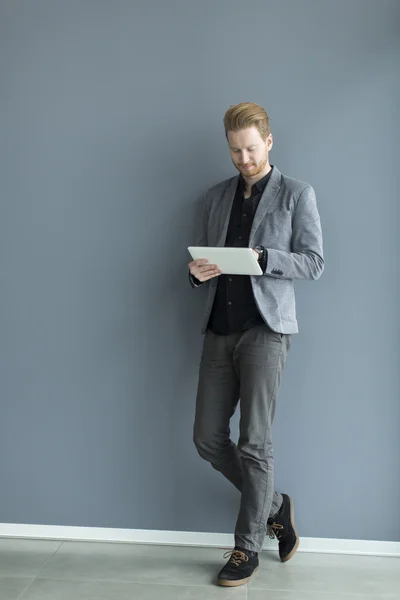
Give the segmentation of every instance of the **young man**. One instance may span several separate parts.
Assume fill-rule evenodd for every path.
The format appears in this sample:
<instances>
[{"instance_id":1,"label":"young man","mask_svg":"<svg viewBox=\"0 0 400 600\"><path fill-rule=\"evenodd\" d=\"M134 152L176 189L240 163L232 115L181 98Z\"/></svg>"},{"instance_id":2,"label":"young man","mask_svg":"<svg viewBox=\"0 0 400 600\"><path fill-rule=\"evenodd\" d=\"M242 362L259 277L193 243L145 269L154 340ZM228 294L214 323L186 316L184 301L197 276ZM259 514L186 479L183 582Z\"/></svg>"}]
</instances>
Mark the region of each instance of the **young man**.
<instances>
[{"instance_id":1,"label":"young man","mask_svg":"<svg viewBox=\"0 0 400 600\"><path fill-rule=\"evenodd\" d=\"M264 275L257 276L222 275L218 267L201 259L189 262L189 279L193 287L206 285L208 289L202 332L204 336L199 375L194 428L194 442L199 454L226 477L241 493L241 502L235 530L235 549L229 552L230 558L218 576L218 585L235 586L246 584L258 566L258 558L267 532L278 539L280 559L285 562L295 554L299 541L294 522L293 502L290 497L274 491L274 469L271 431L278 392L292 334L298 332L293 284L294 279L316 280L323 273L324 265L321 226L314 190L310 185L284 175L268 161L273 142L268 116L263 108L253 103L243 103L229 108L224 117L225 131L232 162L240 174L213 187L207 192L197 246L252 247L257 256ZM230 438L230 421L240 399L240 435L237 447Z\"/></svg>"}]
</instances>

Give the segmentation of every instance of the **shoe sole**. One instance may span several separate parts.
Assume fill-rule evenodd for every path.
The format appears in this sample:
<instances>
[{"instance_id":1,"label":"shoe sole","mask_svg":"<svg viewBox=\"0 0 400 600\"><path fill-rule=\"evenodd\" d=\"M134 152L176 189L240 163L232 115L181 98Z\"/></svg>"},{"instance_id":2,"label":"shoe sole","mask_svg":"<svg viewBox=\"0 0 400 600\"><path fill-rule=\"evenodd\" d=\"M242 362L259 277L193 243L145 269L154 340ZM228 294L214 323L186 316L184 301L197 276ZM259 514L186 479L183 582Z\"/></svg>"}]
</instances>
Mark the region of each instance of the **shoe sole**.
<instances>
[{"instance_id":1,"label":"shoe sole","mask_svg":"<svg viewBox=\"0 0 400 600\"><path fill-rule=\"evenodd\" d=\"M294 518L294 505L292 500L290 496L288 496L290 505L290 516L291 524L295 534L296 538L296 542L294 547L292 550L285 558L281 559L281 562L286 562L292 558L295 554L296 553L299 546L300 540L297 531L295 527Z\"/></svg>"},{"instance_id":2,"label":"shoe sole","mask_svg":"<svg viewBox=\"0 0 400 600\"><path fill-rule=\"evenodd\" d=\"M239 580L236 581L232 580L228 580L218 579L217 581L217 585L227 587L235 587L247 584L258 569L258 567L256 567L253 572L252 575L246 578Z\"/></svg>"}]
</instances>

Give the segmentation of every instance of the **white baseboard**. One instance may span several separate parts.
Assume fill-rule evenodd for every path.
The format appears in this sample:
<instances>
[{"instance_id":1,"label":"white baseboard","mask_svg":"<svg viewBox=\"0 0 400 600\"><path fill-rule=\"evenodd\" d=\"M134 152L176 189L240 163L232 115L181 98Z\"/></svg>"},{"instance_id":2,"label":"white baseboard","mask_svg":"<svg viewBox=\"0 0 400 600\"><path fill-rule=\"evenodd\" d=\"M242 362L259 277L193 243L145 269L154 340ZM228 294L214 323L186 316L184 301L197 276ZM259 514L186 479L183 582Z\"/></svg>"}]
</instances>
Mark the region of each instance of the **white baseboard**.
<instances>
[{"instance_id":1,"label":"white baseboard","mask_svg":"<svg viewBox=\"0 0 400 600\"><path fill-rule=\"evenodd\" d=\"M206 547L232 548L234 544L233 534L175 531L120 529L106 528L17 524L0 523L0 538L15 538L69 541L106 542L123 543L169 545ZM317 538L302 538L298 552L368 555L394 557L400 557L400 542ZM263 549L267 551L277 551L277 542L267 537Z\"/></svg>"}]
</instances>

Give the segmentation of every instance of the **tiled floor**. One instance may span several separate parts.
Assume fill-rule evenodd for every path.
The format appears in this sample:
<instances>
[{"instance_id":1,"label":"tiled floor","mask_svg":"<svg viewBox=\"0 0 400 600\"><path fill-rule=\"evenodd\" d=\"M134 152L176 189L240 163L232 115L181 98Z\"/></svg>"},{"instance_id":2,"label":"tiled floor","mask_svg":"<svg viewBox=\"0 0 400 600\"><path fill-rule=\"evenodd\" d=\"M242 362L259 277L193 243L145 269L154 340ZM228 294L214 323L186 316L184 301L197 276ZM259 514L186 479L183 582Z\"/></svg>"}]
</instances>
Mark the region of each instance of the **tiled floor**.
<instances>
[{"instance_id":1,"label":"tiled floor","mask_svg":"<svg viewBox=\"0 0 400 600\"><path fill-rule=\"evenodd\" d=\"M0 600L209 600L231 598L242 600L400 600L400 559L343 555L312 554L299 552L289 563L281 564L274 553L264 552L260 558L260 566L249 585L236 588L223 588L215 585L216 574L225 562L222 555L227 549L79 542L58 542L34 540L0 539Z\"/></svg>"}]
</instances>

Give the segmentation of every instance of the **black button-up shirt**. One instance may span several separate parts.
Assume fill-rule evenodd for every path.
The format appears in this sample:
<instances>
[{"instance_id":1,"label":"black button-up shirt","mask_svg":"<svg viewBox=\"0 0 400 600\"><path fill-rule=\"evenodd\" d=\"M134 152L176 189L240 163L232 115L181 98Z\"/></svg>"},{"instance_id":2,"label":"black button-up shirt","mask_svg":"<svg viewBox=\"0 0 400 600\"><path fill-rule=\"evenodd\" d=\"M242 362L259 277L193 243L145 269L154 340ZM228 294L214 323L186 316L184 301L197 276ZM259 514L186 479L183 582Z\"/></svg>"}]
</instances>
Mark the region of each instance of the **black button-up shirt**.
<instances>
[{"instance_id":1,"label":"black button-up shirt","mask_svg":"<svg viewBox=\"0 0 400 600\"><path fill-rule=\"evenodd\" d=\"M217 334L224 335L248 329L264 322L256 305L249 275L219 275L215 299L207 327ZM238 186L233 203L228 228L225 247L249 247L249 237L255 213L263 193L272 173L272 169L265 177L252 186L250 198L245 199L244 194L246 187L244 179L240 176Z\"/></svg>"}]
</instances>

